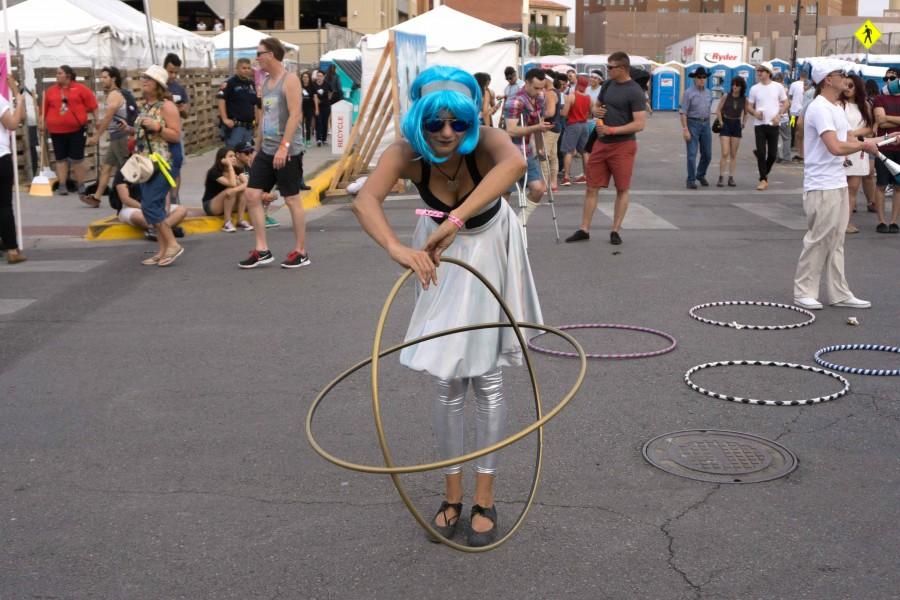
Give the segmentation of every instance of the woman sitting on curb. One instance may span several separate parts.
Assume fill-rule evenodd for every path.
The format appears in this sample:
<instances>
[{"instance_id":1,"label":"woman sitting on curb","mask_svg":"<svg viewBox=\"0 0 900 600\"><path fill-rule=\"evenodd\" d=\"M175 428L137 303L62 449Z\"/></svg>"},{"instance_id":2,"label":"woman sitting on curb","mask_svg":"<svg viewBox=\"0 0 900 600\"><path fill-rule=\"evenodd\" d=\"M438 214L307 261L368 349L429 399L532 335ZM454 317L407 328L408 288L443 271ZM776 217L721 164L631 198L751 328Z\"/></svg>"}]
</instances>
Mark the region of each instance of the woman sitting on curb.
<instances>
[{"instance_id":1,"label":"woman sitting on curb","mask_svg":"<svg viewBox=\"0 0 900 600\"><path fill-rule=\"evenodd\" d=\"M247 184L246 174L237 174L235 168L237 159L234 151L226 147L222 147L216 153L214 163L207 173L206 177L204 194L202 199L203 209L207 216L223 216L224 220L222 230L226 232L235 232L236 228L232 223L232 213L237 203L238 228L247 231L253 231L253 226L242 218L246 210L246 201L244 194Z\"/></svg>"}]
</instances>

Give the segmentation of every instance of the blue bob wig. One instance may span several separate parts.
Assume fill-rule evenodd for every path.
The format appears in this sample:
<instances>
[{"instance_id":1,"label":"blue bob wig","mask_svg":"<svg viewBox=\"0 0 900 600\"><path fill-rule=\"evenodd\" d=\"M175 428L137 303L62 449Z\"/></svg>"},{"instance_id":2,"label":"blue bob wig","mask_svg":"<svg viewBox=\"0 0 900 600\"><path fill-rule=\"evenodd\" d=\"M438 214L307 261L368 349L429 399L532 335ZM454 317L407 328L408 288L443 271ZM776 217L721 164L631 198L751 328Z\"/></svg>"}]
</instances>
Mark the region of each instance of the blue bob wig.
<instances>
[{"instance_id":1,"label":"blue bob wig","mask_svg":"<svg viewBox=\"0 0 900 600\"><path fill-rule=\"evenodd\" d=\"M411 85L410 92L411 105L401 124L402 133L417 154L432 163L444 163L449 157L440 158L435 155L425 136L424 122L444 118L448 112L457 120L465 121L471 124L463 136L457 152L464 155L471 153L479 142L480 109L482 101L481 89L475 78L467 72L454 67L432 66L421 72Z\"/></svg>"}]
</instances>

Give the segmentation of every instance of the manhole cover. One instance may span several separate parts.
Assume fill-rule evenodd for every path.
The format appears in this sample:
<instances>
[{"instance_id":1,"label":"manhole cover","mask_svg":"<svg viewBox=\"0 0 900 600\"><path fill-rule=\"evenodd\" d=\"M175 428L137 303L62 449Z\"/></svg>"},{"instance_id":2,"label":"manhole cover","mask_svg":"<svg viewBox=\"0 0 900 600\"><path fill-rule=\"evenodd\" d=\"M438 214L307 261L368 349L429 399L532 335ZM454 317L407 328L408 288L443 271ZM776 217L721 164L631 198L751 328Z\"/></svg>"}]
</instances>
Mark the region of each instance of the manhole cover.
<instances>
[{"instance_id":1,"label":"manhole cover","mask_svg":"<svg viewBox=\"0 0 900 600\"><path fill-rule=\"evenodd\" d=\"M712 430L689 430L665 434L652 439L644 445L642 452L646 460L655 466L669 473L694 480L718 483L753 483L773 480L789 474L798 466L797 456L781 445L757 436L739 432Z\"/></svg>"}]
</instances>

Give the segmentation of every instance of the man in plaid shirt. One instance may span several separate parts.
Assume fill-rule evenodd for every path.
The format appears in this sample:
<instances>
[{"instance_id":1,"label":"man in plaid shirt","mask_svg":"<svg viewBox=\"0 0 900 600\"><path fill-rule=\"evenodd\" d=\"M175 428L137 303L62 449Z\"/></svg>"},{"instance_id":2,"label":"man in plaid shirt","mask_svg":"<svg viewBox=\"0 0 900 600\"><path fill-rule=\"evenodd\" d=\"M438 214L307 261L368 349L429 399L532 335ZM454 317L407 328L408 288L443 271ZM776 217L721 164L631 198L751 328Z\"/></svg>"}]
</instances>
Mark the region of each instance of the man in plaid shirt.
<instances>
[{"instance_id":1,"label":"man in plaid shirt","mask_svg":"<svg viewBox=\"0 0 900 600\"><path fill-rule=\"evenodd\" d=\"M544 104L543 91L548 80L543 70L535 68L528 71L525 76L525 85L511 98L505 103L504 110L507 131L516 145L521 147L524 141L527 164L527 183L528 191L526 205L520 216L524 225L546 192L546 185L542 178L537 154L543 155L543 132L551 130L554 124L543 120Z\"/></svg>"}]
</instances>

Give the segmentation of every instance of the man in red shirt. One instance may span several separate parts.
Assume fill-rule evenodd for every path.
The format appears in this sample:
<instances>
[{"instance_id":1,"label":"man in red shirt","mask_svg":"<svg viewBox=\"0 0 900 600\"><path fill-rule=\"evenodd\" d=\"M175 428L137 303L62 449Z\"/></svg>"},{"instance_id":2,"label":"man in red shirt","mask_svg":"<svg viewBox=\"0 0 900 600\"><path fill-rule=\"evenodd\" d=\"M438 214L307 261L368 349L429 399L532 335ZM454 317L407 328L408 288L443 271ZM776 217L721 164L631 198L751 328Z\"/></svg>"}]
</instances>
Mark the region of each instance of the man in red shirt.
<instances>
[{"instance_id":1,"label":"man in red shirt","mask_svg":"<svg viewBox=\"0 0 900 600\"><path fill-rule=\"evenodd\" d=\"M56 76L57 84L48 88L44 95L42 112L45 126L51 138L56 162L56 173L60 182L58 191L62 195L67 195L68 163L72 162L72 171L79 188L80 194L84 192L83 186L85 175L83 161L89 113L93 113L95 123L99 121L99 108L96 98L91 90L77 81L74 71L69 65L62 65L57 69Z\"/></svg>"}]
</instances>

